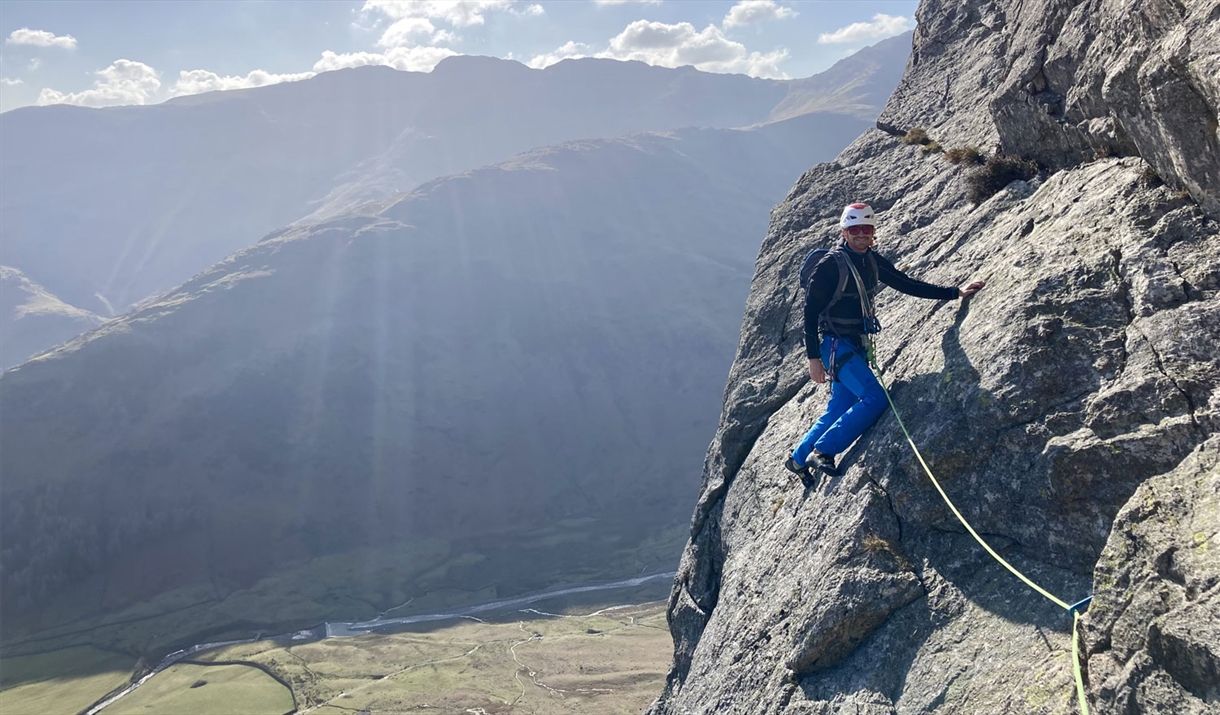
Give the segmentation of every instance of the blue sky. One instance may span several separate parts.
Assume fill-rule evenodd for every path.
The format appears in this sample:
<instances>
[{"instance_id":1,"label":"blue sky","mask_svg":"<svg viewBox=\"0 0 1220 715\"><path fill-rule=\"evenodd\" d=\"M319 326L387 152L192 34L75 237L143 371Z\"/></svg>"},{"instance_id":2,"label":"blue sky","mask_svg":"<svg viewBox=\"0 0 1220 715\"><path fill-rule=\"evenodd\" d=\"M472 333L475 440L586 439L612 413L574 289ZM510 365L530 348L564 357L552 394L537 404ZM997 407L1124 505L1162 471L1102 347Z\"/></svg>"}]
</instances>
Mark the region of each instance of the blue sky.
<instances>
[{"instance_id":1,"label":"blue sky","mask_svg":"<svg viewBox=\"0 0 1220 715\"><path fill-rule=\"evenodd\" d=\"M913 27L917 1L667 0L657 1L571 0L255 0L241 3L224 0L37 2L4 0L0 7L0 112L27 105L65 102L90 106L156 103L177 95L303 79L320 71L364 64L385 64L406 70L427 71L448 54L475 54L511 58L538 68L567 57L597 56L639 60L667 66L690 64L705 70L778 78L809 77L862 47Z\"/></svg>"}]
</instances>

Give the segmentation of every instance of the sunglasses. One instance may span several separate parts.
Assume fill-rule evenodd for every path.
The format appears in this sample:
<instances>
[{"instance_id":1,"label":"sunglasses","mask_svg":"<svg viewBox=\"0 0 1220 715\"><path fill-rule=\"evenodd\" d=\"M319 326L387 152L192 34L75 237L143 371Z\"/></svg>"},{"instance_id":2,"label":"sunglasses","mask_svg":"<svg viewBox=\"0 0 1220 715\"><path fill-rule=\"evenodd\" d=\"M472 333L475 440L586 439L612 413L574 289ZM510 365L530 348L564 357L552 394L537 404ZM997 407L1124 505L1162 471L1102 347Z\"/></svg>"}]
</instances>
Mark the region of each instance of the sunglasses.
<instances>
[{"instance_id":1,"label":"sunglasses","mask_svg":"<svg viewBox=\"0 0 1220 715\"><path fill-rule=\"evenodd\" d=\"M849 227L846 229L849 235L854 236L862 235L870 236L875 233L875 227L866 225L858 225Z\"/></svg>"}]
</instances>

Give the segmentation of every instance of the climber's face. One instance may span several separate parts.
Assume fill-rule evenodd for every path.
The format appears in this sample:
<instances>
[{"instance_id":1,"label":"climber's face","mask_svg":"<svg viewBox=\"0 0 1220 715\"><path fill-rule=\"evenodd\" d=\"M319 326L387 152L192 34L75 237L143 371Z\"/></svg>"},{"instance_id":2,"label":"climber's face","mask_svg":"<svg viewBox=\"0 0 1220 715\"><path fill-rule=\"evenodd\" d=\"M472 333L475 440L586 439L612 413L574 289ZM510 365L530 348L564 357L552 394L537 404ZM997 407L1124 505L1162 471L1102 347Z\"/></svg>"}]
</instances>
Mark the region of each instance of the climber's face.
<instances>
[{"instance_id":1,"label":"climber's face","mask_svg":"<svg viewBox=\"0 0 1220 715\"><path fill-rule=\"evenodd\" d=\"M866 225L857 225L843 230L843 237L849 248L860 253L866 252L874 244L875 227Z\"/></svg>"}]
</instances>

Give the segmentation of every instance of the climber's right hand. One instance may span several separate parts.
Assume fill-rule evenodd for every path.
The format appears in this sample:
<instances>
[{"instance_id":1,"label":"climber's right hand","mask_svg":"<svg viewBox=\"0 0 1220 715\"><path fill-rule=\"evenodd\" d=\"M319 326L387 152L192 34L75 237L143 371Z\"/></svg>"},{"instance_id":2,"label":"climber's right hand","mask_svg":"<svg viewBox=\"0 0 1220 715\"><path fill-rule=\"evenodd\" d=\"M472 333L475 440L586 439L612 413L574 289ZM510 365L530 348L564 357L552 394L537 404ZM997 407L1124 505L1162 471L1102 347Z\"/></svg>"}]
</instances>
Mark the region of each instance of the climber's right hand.
<instances>
[{"instance_id":1,"label":"climber's right hand","mask_svg":"<svg viewBox=\"0 0 1220 715\"><path fill-rule=\"evenodd\" d=\"M818 358L810 358L808 362L809 375L814 382L824 384L826 381L826 373L822 361Z\"/></svg>"}]
</instances>

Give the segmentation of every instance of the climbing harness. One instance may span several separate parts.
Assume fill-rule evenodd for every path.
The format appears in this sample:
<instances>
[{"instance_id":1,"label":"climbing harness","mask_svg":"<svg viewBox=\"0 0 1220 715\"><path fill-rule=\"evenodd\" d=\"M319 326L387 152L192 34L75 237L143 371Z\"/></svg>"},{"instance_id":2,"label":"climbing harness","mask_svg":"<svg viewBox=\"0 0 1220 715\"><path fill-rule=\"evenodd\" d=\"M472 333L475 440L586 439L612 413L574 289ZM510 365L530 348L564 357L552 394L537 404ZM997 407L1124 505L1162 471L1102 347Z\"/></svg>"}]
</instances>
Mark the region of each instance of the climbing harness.
<instances>
[{"instance_id":1,"label":"climbing harness","mask_svg":"<svg viewBox=\"0 0 1220 715\"><path fill-rule=\"evenodd\" d=\"M836 335L831 335L830 340L829 361L825 367L827 379L832 382L836 381L839 367L846 364L856 355L864 356L864 351L859 347L853 346L849 340L842 339L852 350L841 361L839 354L839 343L841 339Z\"/></svg>"},{"instance_id":2,"label":"climbing harness","mask_svg":"<svg viewBox=\"0 0 1220 715\"><path fill-rule=\"evenodd\" d=\"M851 262L847 261L846 265L856 285L859 296L864 323L864 334L871 334L879 333L881 329L880 323L876 316L873 302L867 291L859 272ZM872 265L875 271L875 261Z\"/></svg>"},{"instance_id":3,"label":"climbing harness","mask_svg":"<svg viewBox=\"0 0 1220 715\"><path fill-rule=\"evenodd\" d=\"M840 245L831 249L821 248L812 250L805 259L799 272L799 281L802 287L808 290L814 274L821 263L827 260L835 260L839 275L836 287L829 302L819 315L819 327L825 333L837 335L844 333L854 334L859 330L865 334L873 334L881 332L881 325L873 309L871 296L867 292L857 270L846 253L849 249ZM850 277L854 277L860 300L863 320L863 326L854 318L845 318L832 316L829 311L843 299ZM870 252L865 254L864 259L870 268L873 276L879 275L875 257Z\"/></svg>"},{"instance_id":4,"label":"climbing harness","mask_svg":"<svg viewBox=\"0 0 1220 715\"><path fill-rule=\"evenodd\" d=\"M833 383L836 379L838 364L838 340L837 336L832 336L830 341L829 362L826 366L826 378Z\"/></svg>"},{"instance_id":5,"label":"climbing harness","mask_svg":"<svg viewBox=\"0 0 1220 715\"><path fill-rule=\"evenodd\" d=\"M980 545L999 563L1038 593L1065 610L1072 618L1072 650L1073 672L1081 715L1090 715L1080 665L1079 628L1080 613L1091 603L1092 595L1072 605L1057 597L1036 583L1005 560L976 532L949 498L918 449L903 421L882 378L882 371L876 359L872 335L865 334L860 337L865 345L868 363L873 369L899 426L920 464L943 500L959 521ZM854 266L850 266L861 297L862 312L866 316L872 314L865 302L863 282Z\"/></svg>"}]
</instances>

